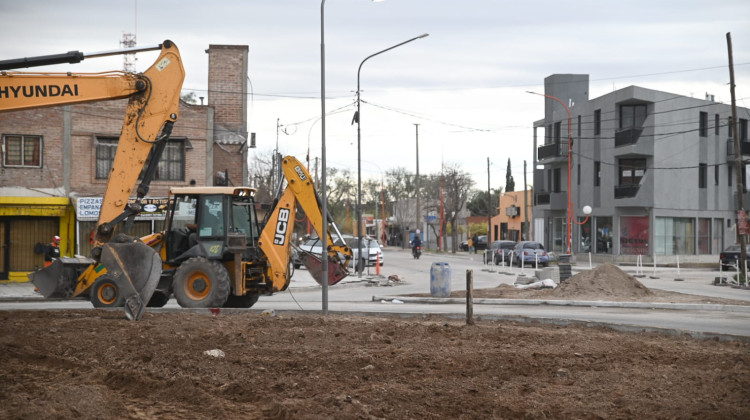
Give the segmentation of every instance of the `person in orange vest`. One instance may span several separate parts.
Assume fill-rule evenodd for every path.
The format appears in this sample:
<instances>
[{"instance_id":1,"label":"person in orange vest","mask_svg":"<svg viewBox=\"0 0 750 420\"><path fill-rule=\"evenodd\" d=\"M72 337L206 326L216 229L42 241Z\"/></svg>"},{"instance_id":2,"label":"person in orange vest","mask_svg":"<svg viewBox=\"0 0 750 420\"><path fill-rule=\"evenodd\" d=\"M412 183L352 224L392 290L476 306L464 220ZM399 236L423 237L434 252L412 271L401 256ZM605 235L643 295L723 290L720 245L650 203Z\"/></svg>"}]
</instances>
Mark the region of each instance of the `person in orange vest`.
<instances>
[{"instance_id":1,"label":"person in orange vest","mask_svg":"<svg viewBox=\"0 0 750 420\"><path fill-rule=\"evenodd\" d=\"M52 237L52 242L47 246L47 250L45 254L45 268L53 263L52 262L60 258L60 251L59 246L62 238L56 235Z\"/></svg>"}]
</instances>

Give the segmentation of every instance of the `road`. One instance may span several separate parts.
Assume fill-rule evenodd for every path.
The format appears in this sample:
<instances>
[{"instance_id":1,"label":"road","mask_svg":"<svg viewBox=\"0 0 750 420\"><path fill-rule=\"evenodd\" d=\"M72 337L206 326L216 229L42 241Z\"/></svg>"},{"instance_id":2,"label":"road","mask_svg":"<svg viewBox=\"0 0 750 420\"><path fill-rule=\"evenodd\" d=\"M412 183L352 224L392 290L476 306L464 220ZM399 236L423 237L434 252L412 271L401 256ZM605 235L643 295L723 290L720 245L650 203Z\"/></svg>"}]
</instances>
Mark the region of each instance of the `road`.
<instances>
[{"instance_id":1,"label":"road","mask_svg":"<svg viewBox=\"0 0 750 420\"><path fill-rule=\"evenodd\" d=\"M488 266L483 264L481 254L470 255L464 252L454 255L423 254L421 259L415 261L408 251L393 248L385 250L385 263L380 276L375 275L375 267L369 268L370 273L359 277L352 275L337 285L329 287L328 300L328 313L378 313L418 315L426 316L430 314L465 317L466 303L433 303L429 298L419 302L393 303L392 299L408 295L430 293L430 270L433 262L447 262L451 269L451 285L453 290L465 290L466 270L472 270L475 288L495 287L502 283L512 284L521 270L517 267ZM625 330L664 330L680 333L684 332L697 336L735 336L750 340L750 309L743 307L744 311L651 309L585 306L522 305L502 304L474 304L473 309L475 316L500 319L529 320L560 323L581 322L606 325ZM699 270L660 268L655 269L645 269L646 277L639 279L646 287L707 296L746 300L750 308L750 291L710 285L719 271ZM252 310L300 311L322 312L322 290L303 268L295 271L289 290L275 295L262 297ZM14 302L2 301L0 310L90 308L88 301L52 301ZM172 299L162 310L168 311L183 310ZM387 282L387 276L398 275L400 282ZM579 263L575 269L588 269L588 263ZM526 267L525 274L532 275L534 271ZM626 268L633 275L635 267Z\"/></svg>"}]
</instances>

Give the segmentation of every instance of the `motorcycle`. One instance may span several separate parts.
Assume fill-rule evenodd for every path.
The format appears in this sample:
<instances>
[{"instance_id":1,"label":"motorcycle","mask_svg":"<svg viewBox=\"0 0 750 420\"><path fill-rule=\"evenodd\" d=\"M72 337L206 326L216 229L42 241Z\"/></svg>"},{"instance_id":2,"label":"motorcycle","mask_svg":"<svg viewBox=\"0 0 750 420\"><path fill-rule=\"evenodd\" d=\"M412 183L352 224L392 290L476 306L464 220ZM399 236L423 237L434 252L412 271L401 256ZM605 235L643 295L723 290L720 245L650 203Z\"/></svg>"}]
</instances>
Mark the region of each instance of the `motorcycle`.
<instances>
[{"instance_id":1,"label":"motorcycle","mask_svg":"<svg viewBox=\"0 0 750 420\"><path fill-rule=\"evenodd\" d=\"M412 248L413 258L415 259L419 259L421 255L421 246L415 246Z\"/></svg>"}]
</instances>

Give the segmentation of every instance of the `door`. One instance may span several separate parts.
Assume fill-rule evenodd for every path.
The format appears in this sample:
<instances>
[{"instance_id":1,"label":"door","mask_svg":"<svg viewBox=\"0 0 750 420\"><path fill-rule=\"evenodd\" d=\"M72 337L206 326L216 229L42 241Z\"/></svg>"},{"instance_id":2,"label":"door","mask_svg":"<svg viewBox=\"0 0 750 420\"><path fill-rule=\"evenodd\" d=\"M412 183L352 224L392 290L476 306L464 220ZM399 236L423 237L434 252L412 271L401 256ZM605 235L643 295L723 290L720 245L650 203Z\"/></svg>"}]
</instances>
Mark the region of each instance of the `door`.
<instances>
[{"instance_id":1,"label":"door","mask_svg":"<svg viewBox=\"0 0 750 420\"><path fill-rule=\"evenodd\" d=\"M0 218L0 280L9 280L9 270L8 266L9 256L9 222L5 219Z\"/></svg>"}]
</instances>

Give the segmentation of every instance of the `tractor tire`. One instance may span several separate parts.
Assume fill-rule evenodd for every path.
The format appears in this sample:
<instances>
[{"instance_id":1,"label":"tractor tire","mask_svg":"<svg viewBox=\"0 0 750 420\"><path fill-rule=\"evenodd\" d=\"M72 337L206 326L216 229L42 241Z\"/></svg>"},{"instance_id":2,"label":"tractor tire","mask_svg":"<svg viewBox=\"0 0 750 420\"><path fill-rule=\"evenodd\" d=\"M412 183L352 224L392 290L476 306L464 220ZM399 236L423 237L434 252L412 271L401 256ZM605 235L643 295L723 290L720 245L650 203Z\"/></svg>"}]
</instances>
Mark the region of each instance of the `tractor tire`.
<instances>
[{"instance_id":1,"label":"tractor tire","mask_svg":"<svg viewBox=\"0 0 750 420\"><path fill-rule=\"evenodd\" d=\"M90 301L95 308L105 308L120 307L124 306L124 300L120 286L115 279L106 274L99 277L92 286L89 292Z\"/></svg>"},{"instance_id":2,"label":"tractor tire","mask_svg":"<svg viewBox=\"0 0 750 420\"><path fill-rule=\"evenodd\" d=\"M224 305L225 308L249 308L253 306L259 299L259 295L255 294L247 294L243 296L230 295Z\"/></svg>"},{"instance_id":3,"label":"tractor tire","mask_svg":"<svg viewBox=\"0 0 750 420\"><path fill-rule=\"evenodd\" d=\"M160 308L166 305L170 298L171 294L156 290L153 294L146 307L153 307Z\"/></svg>"},{"instance_id":4,"label":"tractor tire","mask_svg":"<svg viewBox=\"0 0 750 420\"><path fill-rule=\"evenodd\" d=\"M178 267L174 275L172 286L174 295L180 307L193 308L218 308L223 307L229 295L231 286L229 274L224 266L217 261L210 261L203 257L195 257L187 260Z\"/></svg>"}]
</instances>

